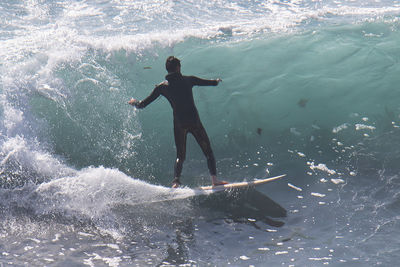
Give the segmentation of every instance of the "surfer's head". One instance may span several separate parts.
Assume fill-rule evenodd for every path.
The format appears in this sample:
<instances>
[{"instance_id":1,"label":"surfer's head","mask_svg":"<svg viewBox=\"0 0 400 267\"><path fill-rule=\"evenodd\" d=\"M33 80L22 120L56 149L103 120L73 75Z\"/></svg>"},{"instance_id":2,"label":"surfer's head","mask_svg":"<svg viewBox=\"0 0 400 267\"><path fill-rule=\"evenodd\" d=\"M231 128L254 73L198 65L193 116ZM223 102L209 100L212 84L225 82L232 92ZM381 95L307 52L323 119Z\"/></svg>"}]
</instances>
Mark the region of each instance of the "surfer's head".
<instances>
[{"instance_id":1,"label":"surfer's head","mask_svg":"<svg viewBox=\"0 0 400 267\"><path fill-rule=\"evenodd\" d=\"M169 56L166 61L166 70L169 72L167 73L180 72L180 66L181 68L180 60L177 58L173 56Z\"/></svg>"}]
</instances>

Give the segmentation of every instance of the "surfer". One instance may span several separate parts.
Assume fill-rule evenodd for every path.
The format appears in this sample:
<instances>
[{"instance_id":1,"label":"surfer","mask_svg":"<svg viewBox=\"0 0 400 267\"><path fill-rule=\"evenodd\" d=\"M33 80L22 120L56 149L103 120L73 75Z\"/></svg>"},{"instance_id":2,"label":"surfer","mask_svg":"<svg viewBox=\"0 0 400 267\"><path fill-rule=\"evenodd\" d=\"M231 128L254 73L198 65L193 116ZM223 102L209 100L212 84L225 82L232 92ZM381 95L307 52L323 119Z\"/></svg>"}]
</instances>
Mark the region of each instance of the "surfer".
<instances>
[{"instance_id":1,"label":"surfer","mask_svg":"<svg viewBox=\"0 0 400 267\"><path fill-rule=\"evenodd\" d=\"M226 184L226 182L218 180L216 176L216 161L210 143L208 136L202 124L196 107L194 101L192 90L193 86L217 86L222 79L211 80L207 80L192 76L185 76L181 74L181 66L180 61L177 57L169 56L166 61L166 69L168 73L165 81L156 86L152 92L148 97L141 101L132 98L128 103L140 109L144 108L156 99L161 95L167 98L173 110L174 124L174 133L177 155L174 167L174 178L172 182L172 187L177 188L181 183L180 178L186 154L186 142L187 134L192 133L207 159L207 163L213 186L217 185Z\"/></svg>"}]
</instances>

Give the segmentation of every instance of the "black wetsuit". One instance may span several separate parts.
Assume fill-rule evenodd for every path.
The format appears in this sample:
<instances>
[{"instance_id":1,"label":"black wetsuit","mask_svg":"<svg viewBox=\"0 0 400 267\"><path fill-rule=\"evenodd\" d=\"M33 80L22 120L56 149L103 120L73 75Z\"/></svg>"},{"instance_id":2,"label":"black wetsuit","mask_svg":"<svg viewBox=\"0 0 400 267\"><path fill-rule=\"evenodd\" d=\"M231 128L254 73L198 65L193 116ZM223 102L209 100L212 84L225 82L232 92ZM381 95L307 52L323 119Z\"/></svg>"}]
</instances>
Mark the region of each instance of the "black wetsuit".
<instances>
[{"instance_id":1,"label":"black wetsuit","mask_svg":"<svg viewBox=\"0 0 400 267\"><path fill-rule=\"evenodd\" d=\"M211 175L216 175L216 164L213 152L211 148L210 142L206 132L202 124L196 107L194 101L192 87L196 85L201 86L214 86L218 85L218 80L206 80L193 76L183 76L180 72L168 74L165 78L168 80L156 86L151 94L145 99L136 104L136 108L144 108L161 95L167 98L173 110L174 122L174 130L175 142L177 150L177 155L174 172L175 177L174 182L180 183L179 179L181 175L183 164L186 154L186 141L187 133L192 133L202 150L207 159L208 168Z\"/></svg>"}]
</instances>

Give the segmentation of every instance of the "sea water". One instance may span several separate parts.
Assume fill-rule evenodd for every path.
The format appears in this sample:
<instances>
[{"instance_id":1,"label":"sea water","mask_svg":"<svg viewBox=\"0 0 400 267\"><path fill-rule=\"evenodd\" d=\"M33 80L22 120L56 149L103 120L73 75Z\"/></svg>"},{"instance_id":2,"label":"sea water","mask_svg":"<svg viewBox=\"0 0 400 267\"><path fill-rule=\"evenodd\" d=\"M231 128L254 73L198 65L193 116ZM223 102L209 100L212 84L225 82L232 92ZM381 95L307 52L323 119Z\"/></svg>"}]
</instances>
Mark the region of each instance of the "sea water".
<instances>
[{"instance_id":1,"label":"sea water","mask_svg":"<svg viewBox=\"0 0 400 267\"><path fill-rule=\"evenodd\" d=\"M400 194L400 104L400 1L374 0L200 1L127 0L97 1L5 0L0 3L0 251L0 266L357 266L394 266L400 262ZM264 178L285 173L287 177L252 190L205 195L190 188L210 183L206 161L194 139L189 137L181 190L170 189L175 158L171 107L162 97L143 110L136 110L126 102L132 97L143 100L165 78L165 58L171 55L181 58L183 74L223 80L217 87L194 87L194 97L217 159L218 177L231 182Z\"/></svg>"}]
</instances>

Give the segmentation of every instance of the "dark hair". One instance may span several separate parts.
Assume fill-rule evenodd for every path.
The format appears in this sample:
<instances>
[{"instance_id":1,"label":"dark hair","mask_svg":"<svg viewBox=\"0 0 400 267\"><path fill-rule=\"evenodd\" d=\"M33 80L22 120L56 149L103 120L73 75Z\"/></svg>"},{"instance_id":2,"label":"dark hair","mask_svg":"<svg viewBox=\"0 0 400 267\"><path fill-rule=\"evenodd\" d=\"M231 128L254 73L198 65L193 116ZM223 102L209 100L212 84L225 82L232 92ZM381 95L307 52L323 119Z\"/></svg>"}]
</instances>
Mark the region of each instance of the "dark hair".
<instances>
[{"instance_id":1,"label":"dark hair","mask_svg":"<svg viewBox=\"0 0 400 267\"><path fill-rule=\"evenodd\" d=\"M181 66L180 64L180 60L177 58L173 56L169 56L166 61L166 69L169 73L174 72L178 69L177 68Z\"/></svg>"}]
</instances>

